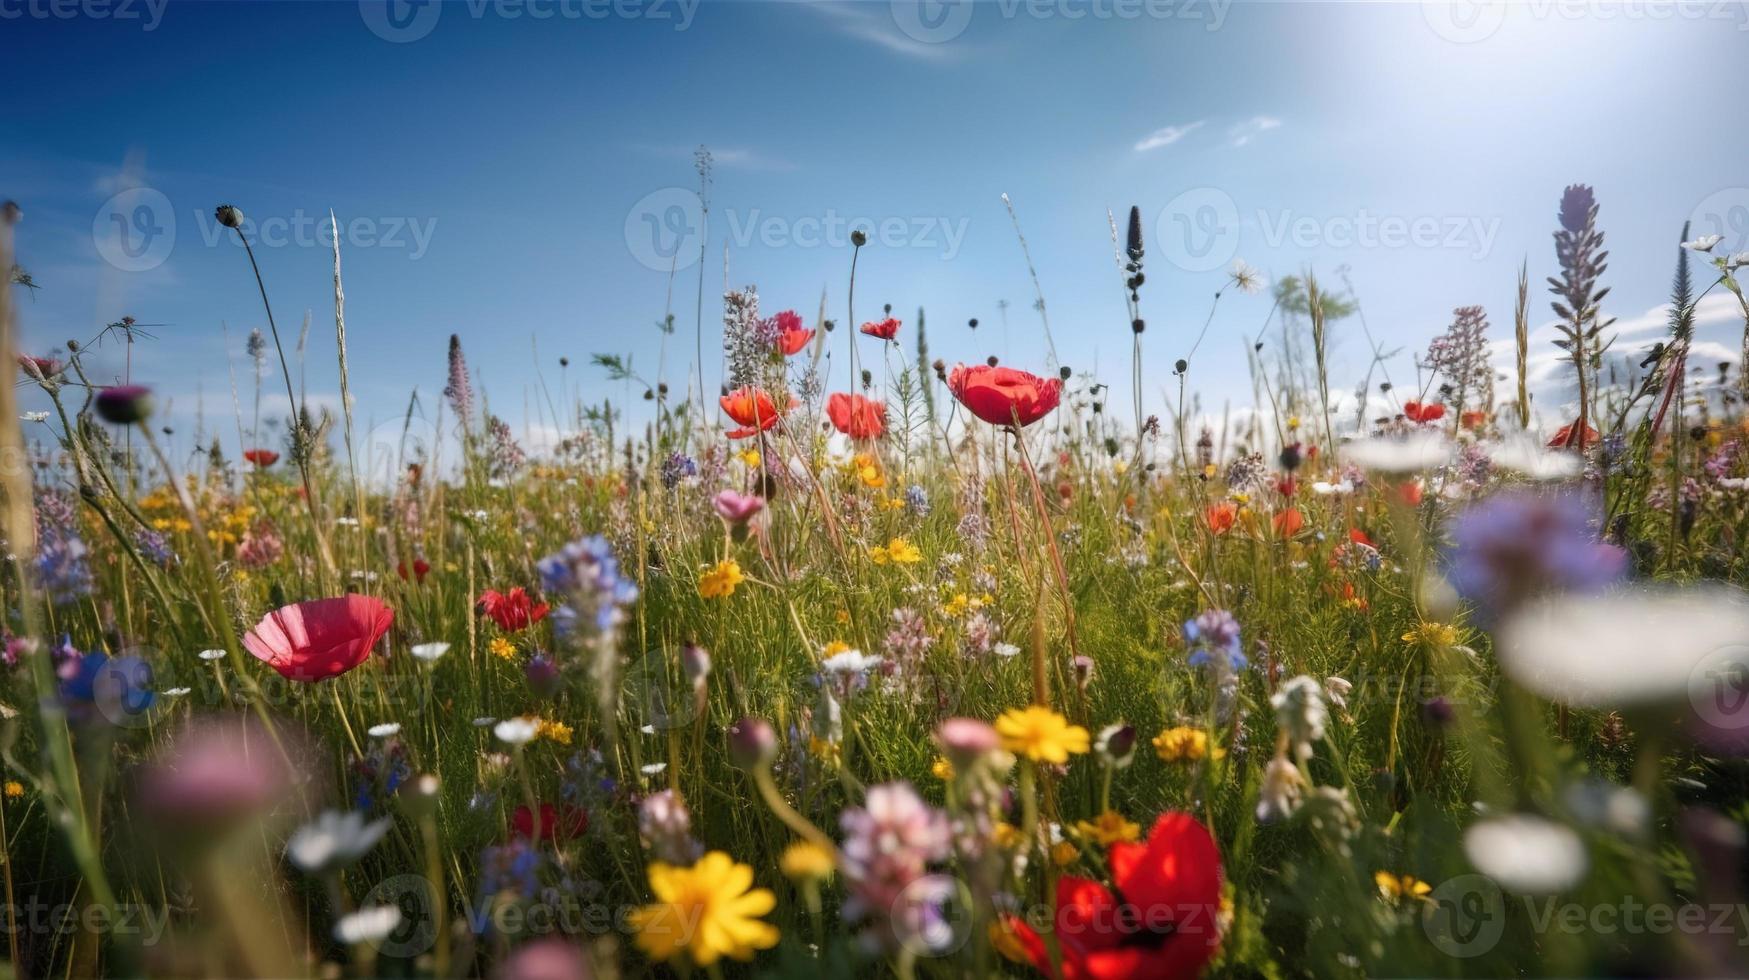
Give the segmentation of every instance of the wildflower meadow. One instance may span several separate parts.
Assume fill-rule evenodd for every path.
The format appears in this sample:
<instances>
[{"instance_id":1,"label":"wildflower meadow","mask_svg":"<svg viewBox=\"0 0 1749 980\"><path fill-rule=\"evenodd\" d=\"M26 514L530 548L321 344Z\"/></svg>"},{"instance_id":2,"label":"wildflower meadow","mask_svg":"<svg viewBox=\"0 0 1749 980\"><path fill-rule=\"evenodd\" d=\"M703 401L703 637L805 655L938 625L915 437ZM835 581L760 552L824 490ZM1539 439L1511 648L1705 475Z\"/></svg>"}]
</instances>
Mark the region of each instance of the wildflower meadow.
<instances>
[{"instance_id":1,"label":"wildflower meadow","mask_svg":"<svg viewBox=\"0 0 1749 980\"><path fill-rule=\"evenodd\" d=\"M510 383L479 367L512 327L449 322L363 356L375 326L347 303L371 288L341 214L320 216L319 304L299 322L280 297L308 289L296 249L263 242L248 199L201 201L212 242L191 262L186 215L173 288L247 307L250 322L158 324L150 304L107 324L40 323L61 271L32 257L37 222L68 238L81 223L22 199L0 210L0 358L15 374L0 396L0 961L13 977L996 978L1731 976L1749 973L1749 546L1749 251L1671 214L1654 263L1611 262L1612 216L1639 206L1578 181L1545 189L1534 251L1471 305L1425 311L1446 325L1429 341L1368 320L1346 266L1320 260L1269 274L1238 258L1188 272L1138 206L1097 211L1102 317L1059 312L1022 197L989 193L1004 258L1030 295L951 325L878 274L899 248L858 226L820 247L831 276L807 295L747 282L739 252L663 257L645 326L594 321ZM1615 287L1649 282L1669 299L1630 356ZM211 344L197 389L153 348L170 329ZM702 147L693 158L701 203L724 171ZM660 359L611 353L630 329L649 335ZM1138 155L1214 131L1197 125L1153 134ZM393 359L421 380L385 394L378 364ZM430 276L418 290L524 289ZM1072 358L1078 331L1105 338L1103 358ZM1279 127L1254 121L1223 140L1230 150ZM1696 339L1698 313L1735 348ZM313 395L310 372L337 380L336 397ZM1238 382L1204 388L1218 358ZM449 4L434 49L466 14Z\"/></svg>"}]
</instances>

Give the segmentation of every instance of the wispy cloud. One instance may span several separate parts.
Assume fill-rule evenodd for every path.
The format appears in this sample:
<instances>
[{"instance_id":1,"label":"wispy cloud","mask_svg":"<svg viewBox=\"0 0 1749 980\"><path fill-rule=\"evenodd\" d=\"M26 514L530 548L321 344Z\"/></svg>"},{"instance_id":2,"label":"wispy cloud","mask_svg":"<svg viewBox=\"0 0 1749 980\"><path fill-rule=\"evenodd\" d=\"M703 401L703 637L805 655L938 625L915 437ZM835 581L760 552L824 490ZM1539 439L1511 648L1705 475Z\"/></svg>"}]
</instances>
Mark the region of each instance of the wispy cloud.
<instances>
[{"instance_id":1,"label":"wispy cloud","mask_svg":"<svg viewBox=\"0 0 1749 980\"><path fill-rule=\"evenodd\" d=\"M846 2L841 0L805 3L806 8L826 17L840 33L914 60L941 62L954 60L966 49L965 42L950 38L941 43L931 43L917 40L901 31L892 16L890 4Z\"/></svg>"},{"instance_id":2,"label":"wispy cloud","mask_svg":"<svg viewBox=\"0 0 1749 980\"><path fill-rule=\"evenodd\" d=\"M1135 152L1145 152L1174 144L1203 125L1205 121L1200 120L1182 125L1170 125L1156 130L1135 144L1134 148Z\"/></svg>"},{"instance_id":3,"label":"wispy cloud","mask_svg":"<svg viewBox=\"0 0 1749 980\"><path fill-rule=\"evenodd\" d=\"M1283 125L1283 121L1278 118L1262 115L1258 115L1234 125L1229 130L1231 145L1235 147L1243 147L1265 132L1279 128Z\"/></svg>"},{"instance_id":4,"label":"wispy cloud","mask_svg":"<svg viewBox=\"0 0 1749 980\"><path fill-rule=\"evenodd\" d=\"M714 166L726 169L767 172L787 172L797 170L797 165L792 161L748 147L722 147L707 144ZM635 143L630 146L634 151L663 158L693 160L697 146L665 145Z\"/></svg>"}]
</instances>

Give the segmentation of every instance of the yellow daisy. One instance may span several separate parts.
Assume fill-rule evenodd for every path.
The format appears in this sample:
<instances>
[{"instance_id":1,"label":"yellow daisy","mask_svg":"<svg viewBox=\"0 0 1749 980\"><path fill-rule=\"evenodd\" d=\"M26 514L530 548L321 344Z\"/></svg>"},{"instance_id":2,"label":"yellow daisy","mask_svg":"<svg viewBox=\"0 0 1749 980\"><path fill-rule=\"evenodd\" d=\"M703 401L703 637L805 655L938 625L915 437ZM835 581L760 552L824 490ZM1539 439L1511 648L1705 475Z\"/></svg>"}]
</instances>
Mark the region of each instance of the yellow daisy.
<instances>
[{"instance_id":1,"label":"yellow daisy","mask_svg":"<svg viewBox=\"0 0 1749 980\"><path fill-rule=\"evenodd\" d=\"M1089 751L1090 736L1085 728L1070 724L1064 716L1046 707L1031 705L1025 708L1009 710L997 719L995 726L1006 750L1035 762L1066 764L1071 754L1083 754Z\"/></svg>"},{"instance_id":2,"label":"yellow daisy","mask_svg":"<svg viewBox=\"0 0 1749 980\"><path fill-rule=\"evenodd\" d=\"M738 585L745 581L745 577L738 563L733 559L725 559L702 574L698 586L700 596L707 599L726 598L732 595Z\"/></svg>"},{"instance_id":3,"label":"yellow daisy","mask_svg":"<svg viewBox=\"0 0 1749 980\"><path fill-rule=\"evenodd\" d=\"M1388 871L1380 870L1375 873L1374 879L1382 897L1388 901L1395 903L1408 899L1431 901L1428 897L1433 888L1428 883L1409 875L1396 875Z\"/></svg>"},{"instance_id":4,"label":"yellow daisy","mask_svg":"<svg viewBox=\"0 0 1749 980\"><path fill-rule=\"evenodd\" d=\"M1139 839L1140 831L1139 824L1129 821L1120 813L1114 810L1107 810L1093 821L1078 821L1075 828L1079 834L1105 847L1117 842L1132 842Z\"/></svg>"},{"instance_id":5,"label":"yellow daisy","mask_svg":"<svg viewBox=\"0 0 1749 980\"><path fill-rule=\"evenodd\" d=\"M636 934L636 944L655 961L676 961L686 954L696 966L710 966L725 957L743 961L751 960L755 951L776 946L780 930L758 918L775 908L775 898L771 890L753 887L753 868L736 862L725 852L712 850L690 867L677 867L658 862L650 864L647 875L656 901L632 912L629 921Z\"/></svg>"},{"instance_id":6,"label":"yellow daisy","mask_svg":"<svg viewBox=\"0 0 1749 980\"><path fill-rule=\"evenodd\" d=\"M513 643L503 637L495 637L488 643L488 652L502 659L509 660L514 660L516 656L516 649Z\"/></svg>"},{"instance_id":7,"label":"yellow daisy","mask_svg":"<svg viewBox=\"0 0 1749 980\"><path fill-rule=\"evenodd\" d=\"M1191 762L1200 761L1211 756L1216 759L1224 758L1225 750L1218 747L1211 749L1207 733L1202 729L1186 726L1177 726L1163 731L1151 741L1160 760L1171 762Z\"/></svg>"},{"instance_id":8,"label":"yellow daisy","mask_svg":"<svg viewBox=\"0 0 1749 980\"><path fill-rule=\"evenodd\" d=\"M780 868L787 877L798 882L817 881L831 877L835 871L835 859L829 851L812 842L798 841L788 846L780 857Z\"/></svg>"}]
</instances>

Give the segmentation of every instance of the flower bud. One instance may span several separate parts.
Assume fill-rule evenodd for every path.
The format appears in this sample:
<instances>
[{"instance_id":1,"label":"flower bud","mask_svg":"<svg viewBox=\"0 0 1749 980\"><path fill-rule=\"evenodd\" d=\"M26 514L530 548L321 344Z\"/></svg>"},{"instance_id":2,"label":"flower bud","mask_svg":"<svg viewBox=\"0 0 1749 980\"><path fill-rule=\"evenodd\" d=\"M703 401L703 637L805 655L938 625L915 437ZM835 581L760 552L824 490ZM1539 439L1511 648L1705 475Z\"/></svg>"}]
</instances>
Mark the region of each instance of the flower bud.
<instances>
[{"instance_id":1,"label":"flower bud","mask_svg":"<svg viewBox=\"0 0 1749 980\"><path fill-rule=\"evenodd\" d=\"M223 226L234 229L240 228L244 217L240 209L228 204L221 204L215 211L216 220Z\"/></svg>"},{"instance_id":2,"label":"flower bud","mask_svg":"<svg viewBox=\"0 0 1749 980\"><path fill-rule=\"evenodd\" d=\"M150 388L138 385L111 386L100 391L94 400L98 415L112 424L125 425L141 422L152 415L153 403Z\"/></svg>"},{"instance_id":3,"label":"flower bud","mask_svg":"<svg viewBox=\"0 0 1749 980\"><path fill-rule=\"evenodd\" d=\"M951 717L942 722L936 733L937 739L947 757L957 770L962 771L1000 746L1000 739L994 728L981 720L961 717Z\"/></svg>"},{"instance_id":4,"label":"flower bud","mask_svg":"<svg viewBox=\"0 0 1749 980\"><path fill-rule=\"evenodd\" d=\"M732 761L741 768L752 769L766 766L776 757L778 747L775 733L771 725L763 719L747 717L731 725L728 731L728 748Z\"/></svg>"},{"instance_id":5,"label":"flower bud","mask_svg":"<svg viewBox=\"0 0 1749 980\"><path fill-rule=\"evenodd\" d=\"M22 211L20 207L15 201L9 200L0 205L0 223L9 226L17 224L22 218Z\"/></svg>"},{"instance_id":6,"label":"flower bud","mask_svg":"<svg viewBox=\"0 0 1749 980\"><path fill-rule=\"evenodd\" d=\"M525 674L531 690L539 697L549 698L557 694L561 686L561 675L558 666L549 658L543 654L538 654L529 660L525 667Z\"/></svg>"},{"instance_id":7,"label":"flower bud","mask_svg":"<svg viewBox=\"0 0 1749 980\"><path fill-rule=\"evenodd\" d=\"M1133 761L1134 753L1138 739L1138 733L1133 726L1126 724L1112 724L1099 731L1095 744L1095 750L1100 759L1106 764L1114 768L1125 768Z\"/></svg>"},{"instance_id":8,"label":"flower bud","mask_svg":"<svg viewBox=\"0 0 1749 980\"><path fill-rule=\"evenodd\" d=\"M862 229L856 229L851 232L850 239L853 246L860 248L867 244L867 235Z\"/></svg>"},{"instance_id":9,"label":"flower bud","mask_svg":"<svg viewBox=\"0 0 1749 980\"><path fill-rule=\"evenodd\" d=\"M706 681L711 671L712 664L710 652L700 646L688 643L682 650L681 661L683 671L688 681L695 686L702 686Z\"/></svg>"},{"instance_id":10,"label":"flower bud","mask_svg":"<svg viewBox=\"0 0 1749 980\"><path fill-rule=\"evenodd\" d=\"M398 794L400 805L410 818L419 819L434 815L437 811L440 793L440 782L437 776L432 774L422 774L403 785Z\"/></svg>"}]
</instances>

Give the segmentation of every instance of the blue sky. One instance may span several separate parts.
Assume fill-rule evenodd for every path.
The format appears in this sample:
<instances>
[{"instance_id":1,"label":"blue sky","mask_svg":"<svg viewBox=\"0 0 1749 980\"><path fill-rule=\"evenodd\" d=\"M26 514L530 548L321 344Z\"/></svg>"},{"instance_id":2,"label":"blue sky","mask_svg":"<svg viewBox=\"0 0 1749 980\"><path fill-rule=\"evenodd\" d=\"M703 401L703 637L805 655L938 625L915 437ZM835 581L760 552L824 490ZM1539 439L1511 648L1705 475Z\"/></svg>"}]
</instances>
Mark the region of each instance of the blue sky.
<instances>
[{"instance_id":1,"label":"blue sky","mask_svg":"<svg viewBox=\"0 0 1749 980\"><path fill-rule=\"evenodd\" d=\"M415 387L432 407L443 384L446 337L458 332L495 409L519 427L536 423L536 365L557 395L562 354L572 392L594 400L625 392L585 364L591 352L630 354L639 372L654 375L669 284L664 247L697 227L692 149L704 143L716 156L705 273L707 376L714 383L725 242L730 283L758 285L765 310L792 308L844 320L848 220L887 223L858 266L857 320L890 303L907 324L925 307L934 356L1045 367L1030 277L1000 195L1011 195L1032 251L1062 361L1113 383L1113 406L1127 406L1130 336L1105 213L1141 206L1148 238L1146 398L1156 411L1234 256L1274 275L1345 268L1381 344L1420 349L1460 305L1483 304L1506 339L1519 263L1530 260L1534 323L1546 322L1555 206L1566 183L1595 184L1612 255L1609 305L1636 344L1654 339L1683 220L1722 222L1727 247L1749 250L1749 133L1737 122L1749 72L1749 11L1736 2L1673 7L1542 1L1475 5L1037 0L949 4L621 0L621 7L460 0L398 11L417 39L385 40L383 9L350 2L73 4L74 17L53 16L42 0L0 0L0 80L16 100L0 116L0 192L24 205L18 257L42 287L22 304L25 342L40 351L132 314L158 338L135 349L131 374L171 399L184 426L201 398L210 424L233 434L226 335L249 402L241 338L265 322L243 252L211 222L212 206L231 201L260 223L258 256L288 345L309 310L308 391L330 405L336 397L331 252L315 228L332 207L341 220L350 354L361 425L395 417ZM1209 405L1250 402L1242 347L1270 310L1267 296L1226 296L1191 375ZM672 291L679 328L668 349L667 378L680 389L692 338L697 266L682 267ZM1335 386L1348 387L1364 368L1365 346L1353 322L1339 329ZM1702 337L1728 354L1741 338L1728 305L1706 306ZM125 370L119 345L101 355L105 377Z\"/></svg>"}]
</instances>

